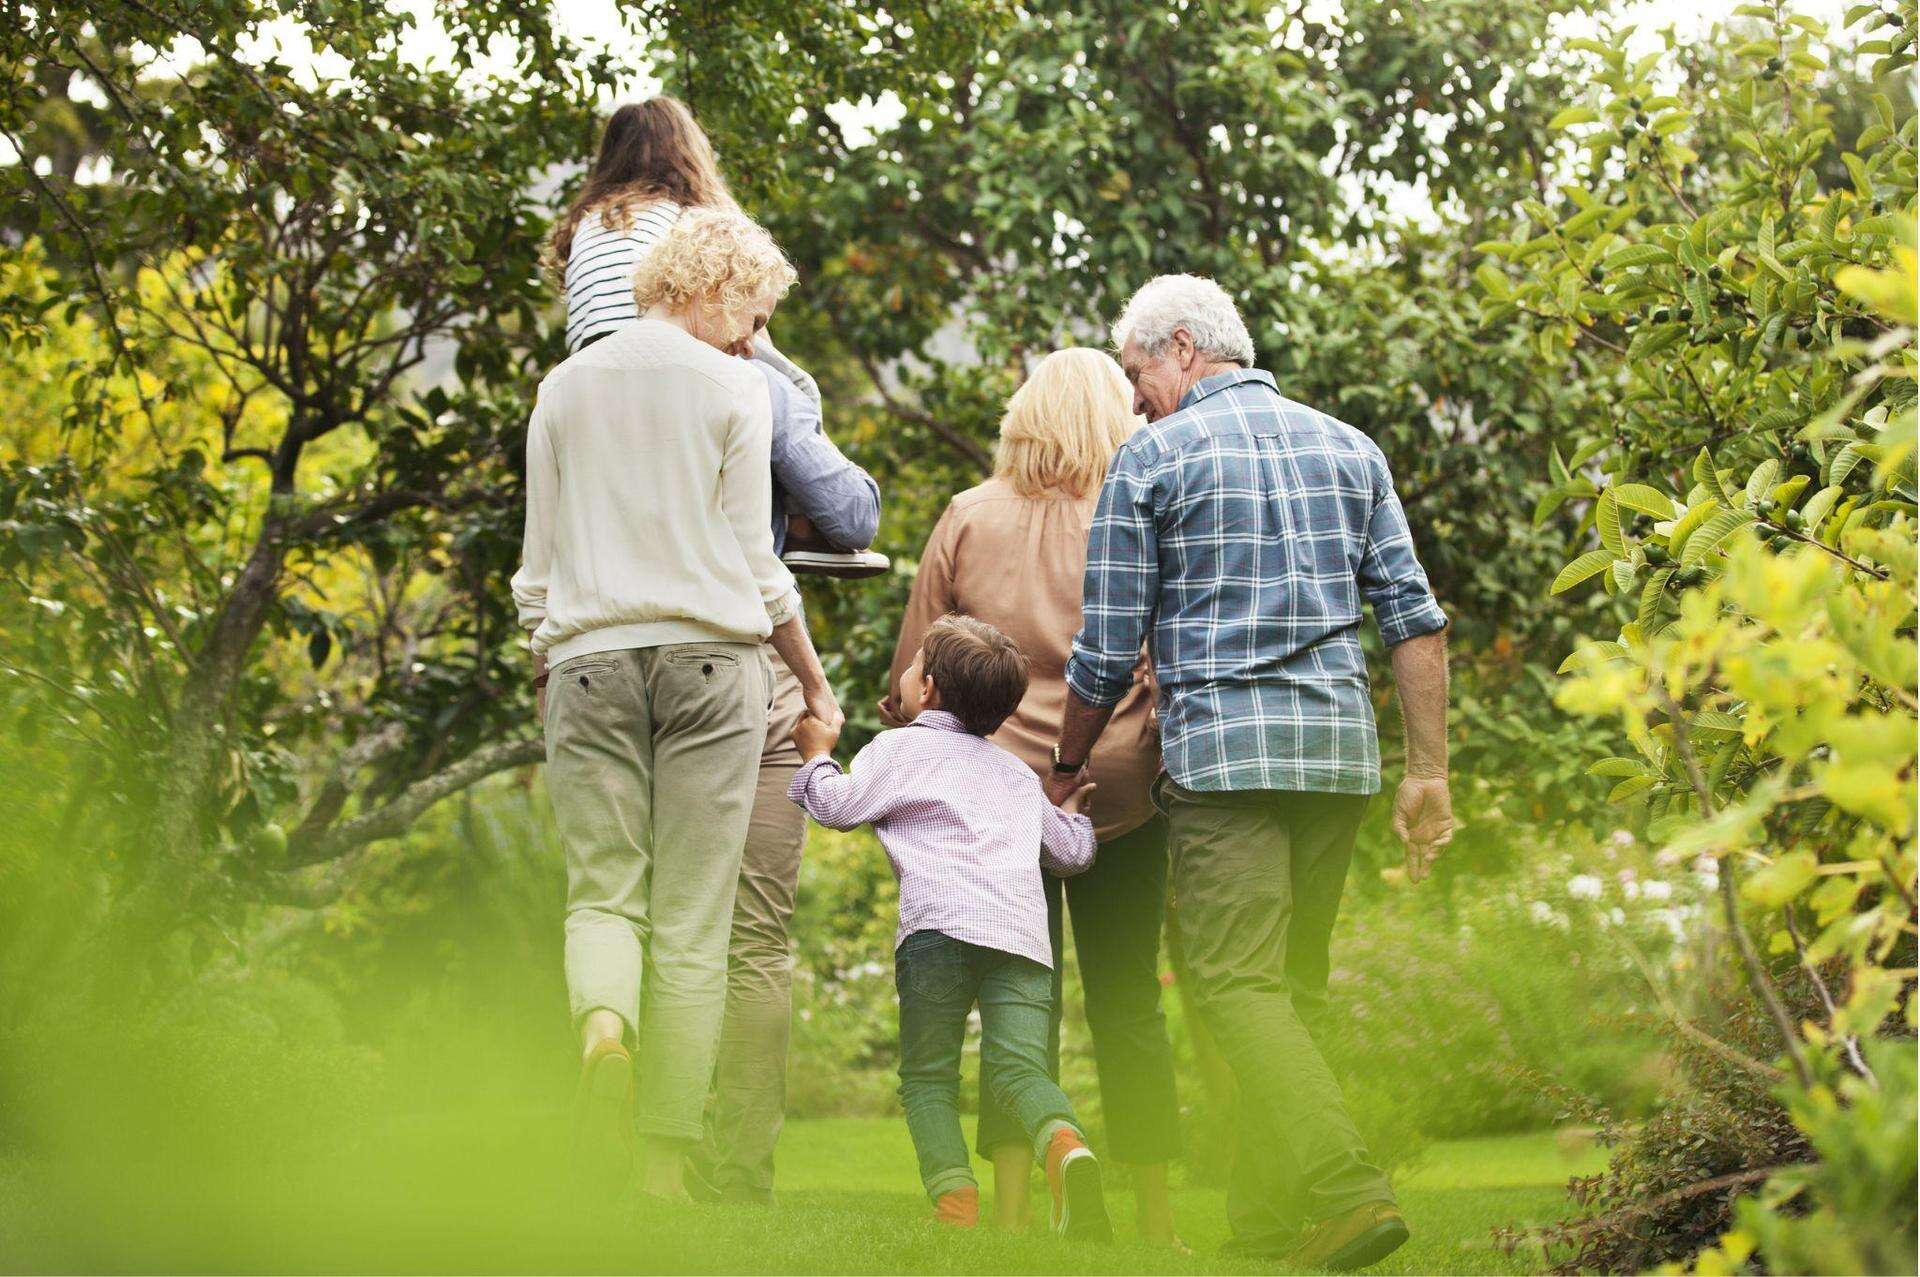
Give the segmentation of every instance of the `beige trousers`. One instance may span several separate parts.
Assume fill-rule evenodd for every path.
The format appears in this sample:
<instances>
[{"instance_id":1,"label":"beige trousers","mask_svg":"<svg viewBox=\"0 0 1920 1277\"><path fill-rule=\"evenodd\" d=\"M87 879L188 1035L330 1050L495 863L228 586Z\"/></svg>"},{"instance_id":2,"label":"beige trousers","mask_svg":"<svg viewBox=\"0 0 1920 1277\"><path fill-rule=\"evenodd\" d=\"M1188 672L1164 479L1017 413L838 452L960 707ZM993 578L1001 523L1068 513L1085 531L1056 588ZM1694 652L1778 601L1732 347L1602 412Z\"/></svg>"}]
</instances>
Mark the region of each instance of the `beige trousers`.
<instances>
[{"instance_id":1,"label":"beige trousers","mask_svg":"<svg viewBox=\"0 0 1920 1277\"><path fill-rule=\"evenodd\" d=\"M553 668L547 690L546 735L549 789L566 854L568 881L565 960L571 1007L576 1020L598 1007L616 1011L631 1028L637 1048L636 1128L645 1135L697 1139L726 996L728 939L757 766L768 718L770 672L760 644L713 642L620 650L577 657Z\"/></svg>"},{"instance_id":2,"label":"beige trousers","mask_svg":"<svg viewBox=\"0 0 1920 1277\"><path fill-rule=\"evenodd\" d=\"M725 1008L707 1136L695 1158L695 1170L713 1195L732 1200L763 1202L771 1200L775 1147L782 1127L791 1015L791 925L806 834L805 813L787 797L787 788L802 762L790 734L806 710L798 681L770 647L767 651L774 674L773 702L766 729L733 911Z\"/></svg>"}]
</instances>

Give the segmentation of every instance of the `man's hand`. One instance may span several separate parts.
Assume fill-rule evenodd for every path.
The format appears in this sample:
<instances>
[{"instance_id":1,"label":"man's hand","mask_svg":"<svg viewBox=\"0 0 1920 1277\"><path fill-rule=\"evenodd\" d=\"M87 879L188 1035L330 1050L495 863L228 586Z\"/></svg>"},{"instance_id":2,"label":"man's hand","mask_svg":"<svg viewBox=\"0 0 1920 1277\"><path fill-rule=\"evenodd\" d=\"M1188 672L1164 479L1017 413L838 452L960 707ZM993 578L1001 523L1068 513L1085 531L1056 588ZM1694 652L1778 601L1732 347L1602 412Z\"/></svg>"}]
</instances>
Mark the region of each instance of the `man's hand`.
<instances>
[{"instance_id":1,"label":"man's hand","mask_svg":"<svg viewBox=\"0 0 1920 1277\"><path fill-rule=\"evenodd\" d=\"M1406 868L1410 882L1418 883L1427 877L1442 848L1451 841L1454 829L1448 782L1444 776L1409 776L1402 781L1396 795L1392 823L1393 830L1406 846Z\"/></svg>"},{"instance_id":2,"label":"man's hand","mask_svg":"<svg viewBox=\"0 0 1920 1277\"><path fill-rule=\"evenodd\" d=\"M908 725L911 720L906 717L895 696L890 694L877 702L878 713L883 725L889 728L898 728Z\"/></svg>"},{"instance_id":3,"label":"man's hand","mask_svg":"<svg viewBox=\"0 0 1920 1277\"><path fill-rule=\"evenodd\" d=\"M1080 785L1069 794L1066 799L1058 804L1067 814L1082 814L1086 813L1092 795L1097 788L1096 784L1090 782Z\"/></svg>"},{"instance_id":4,"label":"man's hand","mask_svg":"<svg viewBox=\"0 0 1920 1277\"><path fill-rule=\"evenodd\" d=\"M808 714L822 723L831 727L836 738L845 721L845 717L830 686L823 682L816 689L803 691L803 697Z\"/></svg>"},{"instance_id":5,"label":"man's hand","mask_svg":"<svg viewBox=\"0 0 1920 1277\"><path fill-rule=\"evenodd\" d=\"M1089 790L1093 787L1085 782L1086 771L1084 767L1073 773L1050 771L1043 774L1042 785L1047 799L1055 805L1067 809L1065 804L1084 788Z\"/></svg>"},{"instance_id":6,"label":"man's hand","mask_svg":"<svg viewBox=\"0 0 1920 1277\"><path fill-rule=\"evenodd\" d=\"M840 736L841 721L827 722L810 713L799 718L792 732L792 738L803 759L808 760L831 754Z\"/></svg>"}]
</instances>

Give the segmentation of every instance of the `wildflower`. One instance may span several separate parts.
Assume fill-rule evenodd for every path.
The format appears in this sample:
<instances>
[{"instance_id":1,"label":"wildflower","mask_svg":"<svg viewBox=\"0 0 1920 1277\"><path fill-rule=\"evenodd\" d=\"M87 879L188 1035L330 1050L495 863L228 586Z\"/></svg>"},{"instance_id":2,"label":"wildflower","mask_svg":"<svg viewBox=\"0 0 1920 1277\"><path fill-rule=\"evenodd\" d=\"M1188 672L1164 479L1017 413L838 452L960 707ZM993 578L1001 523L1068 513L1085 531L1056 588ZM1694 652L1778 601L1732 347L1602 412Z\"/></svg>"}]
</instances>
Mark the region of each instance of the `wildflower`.
<instances>
[{"instance_id":1,"label":"wildflower","mask_svg":"<svg viewBox=\"0 0 1920 1277\"><path fill-rule=\"evenodd\" d=\"M1652 879L1642 885L1641 892L1648 901L1664 902L1670 899L1672 895L1672 885L1664 880Z\"/></svg>"},{"instance_id":2,"label":"wildflower","mask_svg":"<svg viewBox=\"0 0 1920 1277\"><path fill-rule=\"evenodd\" d=\"M1570 898L1582 900L1596 900L1600 898L1605 886L1598 877L1586 874L1580 874L1567 881L1567 891Z\"/></svg>"}]
</instances>

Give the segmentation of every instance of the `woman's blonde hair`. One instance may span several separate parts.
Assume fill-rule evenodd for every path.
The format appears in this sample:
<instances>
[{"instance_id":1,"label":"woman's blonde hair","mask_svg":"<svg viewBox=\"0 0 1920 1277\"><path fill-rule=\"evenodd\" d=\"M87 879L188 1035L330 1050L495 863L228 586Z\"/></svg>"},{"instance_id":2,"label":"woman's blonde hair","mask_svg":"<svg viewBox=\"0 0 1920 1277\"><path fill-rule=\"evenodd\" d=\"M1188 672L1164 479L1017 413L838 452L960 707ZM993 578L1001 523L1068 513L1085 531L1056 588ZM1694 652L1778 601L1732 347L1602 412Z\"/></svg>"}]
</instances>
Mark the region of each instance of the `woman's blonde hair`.
<instances>
[{"instance_id":1,"label":"woman's blonde hair","mask_svg":"<svg viewBox=\"0 0 1920 1277\"><path fill-rule=\"evenodd\" d=\"M1020 495L1032 498L1054 491L1081 498L1098 488L1117 449L1141 423L1132 410L1132 391L1120 367L1108 354L1093 348L1068 348L1046 356L1008 402L1000 427L995 474L1008 479Z\"/></svg>"},{"instance_id":2,"label":"woman's blonde hair","mask_svg":"<svg viewBox=\"0 0 1920 1277\"><path fill-rule=\"evenodd\" d=\"M556 277L562 277L580 221L588 212L598 212L604 224L614 230L625 230L637 208L656 201L669 200L683 207L736 208L707 137L686 105L670 96L662 95L618 107L604 126L596 156L582 186L552 230L543 261Z\"/></svg>"},{"instance_id":3,"label":"woman's blonde hair","mask_svg":"<svg viewBox=\"0 0 1920 1277\"><path fill-rule=\"evenodd\" d=\"M686 209L643 260L634 278L633 297L642 314L658 304L676 312L702 301L733 311L770 292L777 298L784 295L798 275L771 235L752 219L736 211L708 208Z\"/></svg>"}]
</instances>

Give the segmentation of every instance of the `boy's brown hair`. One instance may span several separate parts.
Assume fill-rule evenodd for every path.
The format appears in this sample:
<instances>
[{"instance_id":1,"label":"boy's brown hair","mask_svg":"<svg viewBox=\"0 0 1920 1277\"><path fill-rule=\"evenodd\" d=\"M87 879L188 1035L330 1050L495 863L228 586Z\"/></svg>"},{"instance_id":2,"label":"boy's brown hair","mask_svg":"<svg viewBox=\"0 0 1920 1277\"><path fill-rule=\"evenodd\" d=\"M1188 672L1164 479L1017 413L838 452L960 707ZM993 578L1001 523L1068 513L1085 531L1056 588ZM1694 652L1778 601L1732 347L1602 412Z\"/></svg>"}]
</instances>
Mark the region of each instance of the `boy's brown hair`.
<instances>
[{"instance_id":1,"label":"boy's brown hair","mask_svg":"<svg viewBox=\"0 0 1920 1277\"><path fill-rule=\"evenodd\" d=\"M994 731L1017 709L1028 687L1028 660L1015 641L988 623L963 615L949 614L930 626L922 642L923 671L938 687L941 708L955 715L969 733L985 737Z\"/></svg>"}]
</instances>

